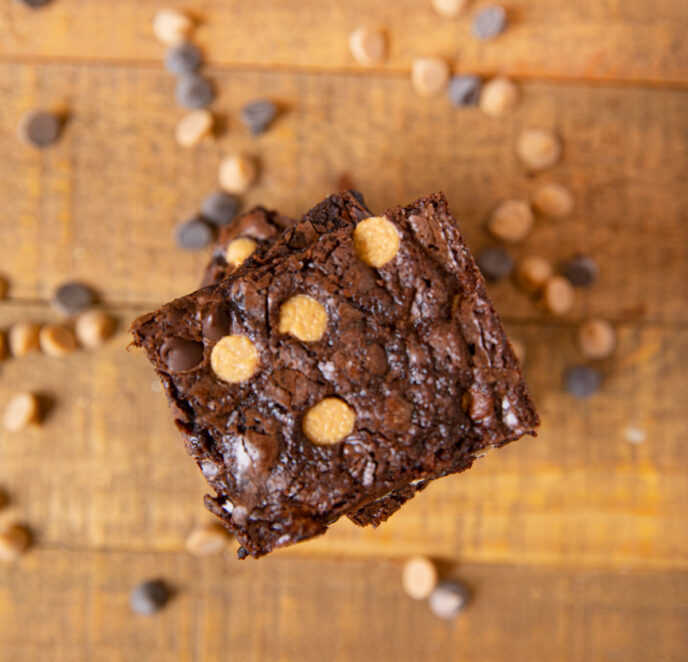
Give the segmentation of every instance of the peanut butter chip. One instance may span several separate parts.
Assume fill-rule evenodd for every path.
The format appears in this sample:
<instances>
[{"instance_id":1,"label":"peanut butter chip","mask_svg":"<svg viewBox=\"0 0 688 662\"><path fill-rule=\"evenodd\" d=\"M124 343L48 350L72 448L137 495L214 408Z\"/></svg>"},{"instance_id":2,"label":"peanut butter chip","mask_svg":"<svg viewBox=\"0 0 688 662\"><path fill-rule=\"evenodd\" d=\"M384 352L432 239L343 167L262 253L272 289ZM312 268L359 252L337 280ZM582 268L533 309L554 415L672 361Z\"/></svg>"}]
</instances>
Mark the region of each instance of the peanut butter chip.
<instances>
[{"instance_id":1,"label":"peanut butter chip","mask_svg":"<svg viewBox=\"0 0 688 662\"><path fill-rule=\"evenodd\" d=\"M41 328L39 336L40 347L44 354L53 357L62 357L70 353L76 349L76 341L75 336L72 330L64 326L48 324Z\"/></svg>"},{"instance_id":2,"label":"peanut butter chip","mask_svg":"<svg viewBox=\"0 0 688 662\"><path fill-rule=\"evenodd\" d=\"M407 595L412 598L418 600L422 600L428 598L435 588L438 582L438 573L436 567L432 561L426 557L422 556L414 556L405 563L402 574L402 585Z\"/></svg>"},{"instance_id":3,"label":"peanut butter chip","mask_svg":"<svg viewBox=\"0 0 688 662\"><path fill-rule=\"evenodd\" d=\"M241 237L231 242L227 247L225 255L225 259L230 266L237 267L241 265L256 249L258 245L256 241L247 237Z\"/></svg>"},{"instance_id":4,"label":"peanut butter chip","mask_svg":"<svg viewBox=\"0 0 688 662\"><path fill-rule=\"evenodd\" d=\"M597 318L585 321L579 328L578 335L578 341L581 351L587 358L594 359L601 359L610 356L614 351L616 344L616 335L613 327L608 321Z\"/></svg>"},{"instance_id":5,"label":"peanut butter chip","mask_svg":"<svg viewBox=\"0 0 688 662\"><path fill-rule=\"evenodd\" d=\"M550 262L544 258L537 256L527 256L517 261L515 276L517 284L526 292L530 294L535 294L541 291L547 281L553 275L553 268Z\"/></svg>"},{"instance_id":6,"label":"peanut butter chip","mask_svg":"<svg viewBox=\"0 0 688 662\"><path fill-rule=\"evenodd\" d=\"M543 185L534 192L533 199L533 204L538 211L547 216L558 219L564 218L568 216L573 212L574 206L574 201L573 196L569 190L561 184L550 182Z\"/></svg>"},{"instance_id":7,"label":"peanut butter chip","mask_svg":"<svg viewBox=\"0 0 688 662\"><path fill-rule=\"evenodd\" d=\"M317 300L307 295L295 295L282 304L280 311L279 333L287 333L304 342L314 342L320 340L327 327L328 319L326 310Z\"/></svg>"},{"instance_id":8,"label":"peanut butter chip","mask_svg":"<svg viewBox=\"0 0 688 662\"><path fill-rule=\"evenodd\" d=\"M105 312L97 310L93 310L82 314L77 320L75 327L76 335L80 343L85 347L91 349L99 347L112 335L115 325L114 319Z\"/></svg>"},{"instance_id":9,"label":"peanut butter chip","mask_svg":"<svg viewBox=\"0 0 688 662\"><path fill-rule=\"evenodd\" d=\"M23 392L15 395L10 399L5 408L4 415L4 425L7 430L12 432L16 432L26 428L29 425L38 421L40 417L40 407L38 399L36 395L30 392Z\"/></svg>"},{"instance_id":10,"label":"peanut butter chip","mask_svg":"<svg viewBox=\"0 0 688 662\"><path fill-rule=\"evenodd\" d=\"M518 102L519 96L518 86L509 79L501 76L493 79L486 83L483 87L479 103L480 109L487 115L495 118L502 117L515 107Z\"/></svg>"},{"instance_id":11,"label":"peanut butter chip","mask_svg":"<svg viewBox=\"0 0 688 662\"><path fill-rule=\"evenodd\" d=\"M331 445L340 442L353 431L355 420L355 413L346 403L335 397L330 397L324 399L309 409L303 418L303 432L312 443L320 445Z\"/></svg>"},{"instance_id":12,"label":"peanut butter chip","mask_svg":"<svg viewBox=\"0 0 688 662\"><path fill-rule=\"evenodd\" d=\"M350 36L349 41L350 51L357 62L363 65L369 66L384 60L386 47L384 34L381 30L366 26L362 26L353 31Z\"/></svg>"},{"instance_id":13,"label":"peanut butter chip","mask_svg":"<svg viewBox=\"0 0 688 662\"><path fill-rule=\"evenodd\" d=\"M191 532L186 541L186 548L188 552L195 556L207 556L217 554L225 550L229 541L229 536L224 527L218 524L207 524L196 528Z\"/></svg>"},{"instance_id":14,"label":"peanut butter chip","mask_svg":"<svg viewBox=\"0 0 688 662\"><path fill-rule=\"evenodd\" d=\"M259 358L257 349L250 339L242 335L227 335L220 339L212 349L210 360L212 369L219 378L230 383L238 383L247 380L254 375L258 367Z\"/></svg>"},{"instance_id":15,"label":"peanut butter chip","mask_svg":"<svg viewBox=\"0 0 688 662\"><path fill-rule=\"evenodd\" d=\"M517 243L525 239L531 230L534 220L532 211L528 202L520 200L506 200L499 204L492 214L488 223L488 228L491 234L496 238L509 243Z\"/></svg>"},{"instance_id":16,"label":"peanut butter chip","mask_svg":"<svg viewBox=\"0 0 688 662\"><path fill-rule=\"evenodd\" d=\"M10 327L8 334L8 344L12 355L16 357L24 356L30 352L39 349L39 334L40 328L37 324L30 322L17 322Z\"/></svg>"},{"instance_id":17,"label":"peanut butter chip","mask_svg":"<svg viewBox=\"0 0 688 662\"><path fill-rule=\"evenodd\" d=\"M468 0L432 0L432 5L435 11L440 15L449 18L454 18L461 14L465 8Z\"/></svg>"},{"instance_id":18,"label":"peanut butter chip","mask_svg":"<svg viewBox=\"0 0 688 662\"><path fill-rule=\"evenodd\" d=\"M221 162L219 167L218 176L220 187L226 192L232 194L243 194L252 186L257 176L257 166L255 161L252 157L242 154L233 154L225 157Z\"/></svg>"},{"instance_id":19,"label":"peanut butter chip","mask_svg":"<svg viewBox=\"0 0 688 662\"><path fill-rule=\"evenodd\" d=\"M440 94L447 86L450 75L450 69L448 64L444 60L434 57L421 57L413 59L411 77L413 87L417 94L423 97L431 97Z\"/></svg>"},{"instance_id":20,"label":"peanut butter chip","mask_svg":"<svg viewBox=\"0 0 688 662\"><path fill-rule=\"evenodd\" d=\"M212 113L206 109L198 109L189 113L180 119L175 130L175 138L178 144L184 147L191 147L196 145L206 136L212 131L214 121Z\"/></svg>"},{"instance_id":21,"label":"peanut butter chip","mask_svg":"<svg viewBox=\"0 0 688 662\"><path fill-rule=\"evenodd\" d=\"M567 279L561 276L555 275L550 278L545 285L543 293L543 300L546 307L549 311L556 315L563 315L569 313L573 307L575 296L573 288Z\"/></svg>"},{"instance_id":22,"label":"peanut butter chip","mask_svg":"<svg viewBox=\"0 0 688 662\"><path fill-rule=\"evenodd\" d=\"M399 234L394 225L384 217L370 217L358 223L354 231L354 248L357 256L368 265L377 268L381 267L393 259L398 251L400 242Z\"/></svg>"},{"instance_id":23,"label":"peanut butter chip","mask_svg":"<svg viewBox=\"0 0 688 662\"><path fill-rule=\"evenodd\" d=\"M517 156L527 168L533 171L539 171L552 167L560 160L562 149L561 142L554 132L548 129L536 128L530 128L521 132L517 140L516 147Z\"/></svg>"},{"instance_id":24,"label":"peanut butter chip","mask_svg":"<svg viewBox=\"0 0 688 662\"><path fill-rule=\"evenodd\" d=\"M29 546L31 541L31 537L27 528L17 523L4 527L0 532L0 561L15 561Z\"/></svg>"},{"instance_id":25,"label":"peanut butter chip","mask_svg":"<svg viewBox=\"0 0 688 662\"><path fill-rule=\"evenodd\" d=\"M178 10L169 8L171 9L162 9L157 12L153 19L153 31L157 39L161 42L167 45L177 45L186 40L193 27L193 22L189 16Z\"/></svg>"}]
</instances>

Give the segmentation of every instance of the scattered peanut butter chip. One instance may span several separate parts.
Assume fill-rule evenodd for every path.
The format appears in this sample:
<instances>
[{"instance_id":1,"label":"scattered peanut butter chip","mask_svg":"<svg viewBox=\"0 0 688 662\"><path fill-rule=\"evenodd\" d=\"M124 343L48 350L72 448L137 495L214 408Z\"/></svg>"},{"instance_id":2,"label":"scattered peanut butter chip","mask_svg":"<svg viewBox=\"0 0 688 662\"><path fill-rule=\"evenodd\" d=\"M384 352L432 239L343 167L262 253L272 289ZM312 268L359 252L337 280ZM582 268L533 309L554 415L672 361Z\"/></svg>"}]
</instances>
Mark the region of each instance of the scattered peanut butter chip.
<instances>
[{"instance_id":1,"label":"scattered peanut butter chip","mask_svg":"<svg viewBox=\"0 0 688 662\"><path fill-rule=\"evenodd\" d=\"M237 383L245 381L254 375L258 368L259 356L256 347L250 339L242 335L227 335L220 339L212 349L210 360L212 369L219 378L230 383Z\"/></svg>"},{"instance_id":2,"label":"scattered peanut butter chip","mask_svg":"<svg viewBox=\"0 0 688 662\"><path fill-rule=\"evenodd\" d=\"M304 342L314 342L320 340L327 328L328 318L325 308L315 299L307 295L300 294L292 297L282 304L280 310L279 333L287 333Z\"/></svg>"},{"instance_id":3,"label":"scattered peanut butter chip","mask_svg":"<svg viewBox=\"0 0 688 662\"><path fill-rule=\"evenodd\" d=\"M514 338L510 338L509 340L513 351L520 363L522 364L525 362L526 354L526 349L525 345L521 340Z\"/></svg>"},{"instance_id":4,"label":"scattered peanut butter chip","mask_svg":"<svg viewBox=\"0 0 688 662\"><path fill-rule=\"evenodd\" d=\"M573 196L569 189L558 183L550 182L543 185L537 189L533 195L533 204L535 208L543 214L552 218L561 219L572 214L574 207L574 201Z\"/></svg>"},{"instance_id":5,"label":"scattered peanut butter chip","mask_svg":"<svg viewBox=\"0 0 688 662\"><path fill-rule=\"evenodd\" d=\"M493 212L488 223L488 229L494 237L503 241L511 243L517 243L526 238L533 226L534 218L531 208L528 202L520 200L510 199L500 203Z\"/></svg>"},{"instance_id":6,"label":"scattered peanut butter chip","mask_svg":"<svg viewBox=\"0 0 688 662\"><path fill-rule=\"evenodd\" d=\"M560 161L562 150L561 141L552 130L540 128L529 128L522 131L517 139L516 148L517 156L529 170L538 171L550 168Z\"/></svg>"},{"instance_id":7,"label":"scattered peanut butter chip","mask_svg":"<svg viewBox=\"0 0 688 662\"><path fill-rule=\"evenodd\" d=\"M382 30L368 26L361 26L353 31L350 35L349 40L349 45L351 53L356 61L360 64L367 66L372 65L381 61L385 58L386 48L385 34Z\"/></svg>"},{"instance_id":8,"label":"scattered peanut butter chip","mask_svg":"<svg viewBox=\"0 0 688 662\"><path fill-rule=\"evenodd\" d=\"M499 76L485 83L482 89L479 104L481 110L490 117L498 118L504 116L517 105L519 98L519 91L517 85L509 79L503 76Z\"/></svg>"},{"instance_id":9,"label":"scattered peanut butter chip","mask_svg":"<svg viewBox=\"0 0 688 662\"><path fill-rule=\"evenodd\" d=\"M446 61L435 57L418 57L413 60L412 65L411 78L414 89L421 97L430 97L435 96L443 92L447 86L450 75L450 68Z\"/></svg>"},{"instance_id":10,"label":"scattered peanut butter chip","mask_svg":"<svg viewBox=\"0 0 688 662\"><path fill-rule=\"evenodd\" d=\"M244 154L232 154L223 158L220 164L218 177L220 186L226 193L239 194L244 194L254 183L257 176L257 164L253 158Z\"/></svg>"},{"instance_id":11,"label":"scattered peanut butter chip","mask_svg":"<svg viewBox=\"0 0 688 662\"><path fill-rule=\"evenodd\" d=\"M447 18L454 18L460 15L467 5L467 0L431 0L433 9L440 15Z\"/></svg>"},{"instance_id":12,"label":"scattered peanut butter chip","mask_svg":"<svg viewBox=\"0 0 688 662\"><path fill-rule=\"evenodd\" d=\"M225 528L221 525L213 523L199 526L194 529L189 535L186 541L186 548L188 552L195 556L208 556L218 554L226 549L230 538Z\"/></svg>"},{"instance_id":13,"label":"scattered peanut butter chip","mask_svg":"<svg viewBox=\"0 0 688 662\"><path fill-rule=\"evenodd\" d=\"M174 46L186 41L193 27L193 21L189 16L178 10L170 8L165 8L158 11L153 18L153 31L157 39L164 44Z\"/></svg>"},{"instance_id":14,"label":"scattered peanut butter chip","mask_svg":"<svg viewBox=\"0 0 688 662\"><path fill-rule=\"evenodd\" d=\"M77 319L75 327L76 336L80 344L86 348L93 349L102 346L105 341L112 335L115 327L115 321L110 315L103 311L97 310L92 310L84 313Z\"/></svg>"},{"instance_id":15,"label":"scattered peanut butter chip","mask_svg":"<svg viewBox=\"0 0 688 662\"><path fill-rule=\"evenodd\" d=\"M30 392L20 392L11 397L5 408L3 421L5 427L8 431L15 432L25 429L28 425L39 422L40 416L40 404L37 396Z\"/></svg>"},{"instance_id":16,"label":"scattered peanut butter chip","mask_svg":"<svg viewBox=\"0 0 688 662\"><path fill-rule=\"evenodd\" d=\"M28 548L31 542L31 536L29 531L25 526L15 523L0 529L0 561L15 561Z\"/></svg>"},{"instance_id":17,"label":"scattered peanut butter chip","mask_svg":"<svg viewBox=\"0 0 688 662\"><path fill-rule=\"evenodd\" d=\"M48 356L60 358L70 353L76 349L76 339L74 333L70 328L61 325L49 324L42 327L39 334L39 341L41 350Z\"/></svg>"},{"instance_id":18,"label":"scattered peanut butter chip","mask_svg":"<svg viewBox=\"0 0 688 662\"><path fill-rule=\"evenodd\" d=\"M343 401L335 397L329 397L322 400L308 410L304 417L302 426L304 434L313 443L319 445L331 445L340 442L354 430L355 412Z\"/></svg>"},{"instance_id":19,"label":"scattered peanut butter chip","mask_svg":"<svg viewBox=\"0 0 688 662\"><path fill-rule=\"evenodd\" d=\"M439 583L429 598L429 606L434 615L445 620L452 620L468 605L470 598L470 594L467 588L461 582L446 580Z\"/></svg>"},{"instance_id":20,"label":"scattered peanut butter chip","mask_svg":"<svg viewBox=\"0 0 688 662\"><path fill-rule=\"evenodd\" d=\"M398 251L400 243L399 233L393 223L383 217L370 217L358 223L354 231L354 249L358 257L364 262L370 266L378 268L383 266L394 258Z\"/></svg>"},{"instance_id":21,"label":"scattered peanut butter chip","mask_svg":"<svg viewBox=\"0 0 688 662\"><path fill-rule=\"evenodd\" d=\"M402 585L404 590L409 597L418 600L422 600L428 598L438 584L438 573L435 564L428 558L424 556L414 556L405 563L402 573Z\"/></svg>"},{"instance_id":22,"label":"scattered peanut butter chip","mask_svg":"<svg viewBox=\"0 0 688 662\"><path fill-rule=\"evenodd\" d=\"M183 116L179 121L175 130L175 138L178 144L184 147L191 147L196 145L205 137L210 134L213 128L214 120L212 113L206 109L198 109L190 112Z\"/></svg>"},{"instance_id":23,"label":"scattered peanut butter chip","mask_svg":"<svg viewBox=\"0 0 688 662\"><path fill-rule=\"evenodd\" d=\"M10 351L13 356L18 357L24 356L30 352L39 349L39 335L40 329L39 325L31 322L17 322L10 327L8 334L8 342Z\"/></svg>"},{"instance_id":24,"label":"scattered peanut butter chip","mask_svg":"<svg viewBox=\"0 0 688 662\"><path fill-rule=\"evenodd\" d=\"M517 263L515 273L516 284L529 294L535 294L541 291L549 279L553 274L553 267L549 261L539 256L532 255L520 259Z\"/></svg>"},{"instance_id":25,"label":"scattered peanut butter chip","mask_svg":"<svg viewBox=\"0 0 688 662\"><path fill-rule=\"evenodd\" d=\"M9 283L8 283L7 279L2 276L0 276L0 300L6 298L9 287Z\"/></svg>"},{"instance_id":26,"label":"scattered peanut butter chip","mask_svg":"<svg viewBox=\"0 0 688 662\"><path fill-rule=\"evenodd\" d=\"M584 356L591 359L601 359L610 356L613 352L616 346L616 334L613 327L608 321L598 318L594 318L586 321L580 325L578 332L578 342L580 349Z\"/></svg>"},{"instance_id":27,"label":"scattered peanut butter chip","mask_svg":"<svg viewBox=\"0 0 688 662\"><path fill-rule=\"evenodd\" d=\"M258 246L256 241L247 237L239 237L231 242L227 247L225 255L225 258L228 264L234 267L238 267L255 251Z\"/></svg>"},{"instance_id":28,"label":"scattered peanut butter chip","mask_svg":"<svg viewBox=\"0 0 688 662\"><path fill-rule=\"evenodd\" d=\"M556 315L564 315L571 311L574 304L575 296L573 288L567 279L558 275L554 275L546 281L543 291L543 301L547 309L552 313Z\"/></svg>"}]
</instances>

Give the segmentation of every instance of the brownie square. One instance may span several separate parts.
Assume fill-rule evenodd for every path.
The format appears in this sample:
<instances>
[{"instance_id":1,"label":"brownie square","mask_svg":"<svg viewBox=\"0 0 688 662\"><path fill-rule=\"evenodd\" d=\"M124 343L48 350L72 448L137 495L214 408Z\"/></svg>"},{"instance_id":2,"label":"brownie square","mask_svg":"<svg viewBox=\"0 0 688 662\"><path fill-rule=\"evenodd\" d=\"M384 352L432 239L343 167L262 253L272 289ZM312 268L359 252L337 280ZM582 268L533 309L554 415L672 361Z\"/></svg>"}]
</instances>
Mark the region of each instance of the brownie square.
<instances>
[{"instance_id":1,"label":"brownie square","mask_svg":"<svg viewBox=\"0 0 688 662\"><path fill-rule=\"evenodd\" d=\"M190 452L217 495L205 498L208 508L220 517L252 557L320 534L344 513L360 524L380 522L430 480L469 468L476 457L527 434L533 434L539 420L518 364L485 291L484 283L442 195L436 194L370 219L357 199L323 202L265 252L257 255L223 281L175 301L133 322L134 344L143 347L162 380Z\"/></svg>"}]
</instances>

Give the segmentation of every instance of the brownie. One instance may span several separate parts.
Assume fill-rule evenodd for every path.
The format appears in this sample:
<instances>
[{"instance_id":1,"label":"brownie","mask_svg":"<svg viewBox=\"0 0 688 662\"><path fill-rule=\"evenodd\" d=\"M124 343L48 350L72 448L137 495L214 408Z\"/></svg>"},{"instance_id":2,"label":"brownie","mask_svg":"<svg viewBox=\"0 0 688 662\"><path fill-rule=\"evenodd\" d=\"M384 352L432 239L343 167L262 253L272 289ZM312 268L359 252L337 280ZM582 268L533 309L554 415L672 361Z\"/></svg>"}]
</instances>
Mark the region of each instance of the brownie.
<instances>
[{"instance_id":1,"label":"brownie","mask_svg":"<svg viewBox=\"0 0 688 662\"><path fill-rule=\"evenodd\" d=\"M133 322L134 345L143 347L162 380L188 449L217 495L206 497L206 506L221 518L253 558L325 532L329 524L346 514L361 525L381 522L431 480L469 468L476 457L534 431L539 420L516 359L486 293L484 282L440 193L369 219L360 199L350 195L331 197L287 230L273 246L251 258L225 280L177 300Z\"/></svg>"}]
</instances>

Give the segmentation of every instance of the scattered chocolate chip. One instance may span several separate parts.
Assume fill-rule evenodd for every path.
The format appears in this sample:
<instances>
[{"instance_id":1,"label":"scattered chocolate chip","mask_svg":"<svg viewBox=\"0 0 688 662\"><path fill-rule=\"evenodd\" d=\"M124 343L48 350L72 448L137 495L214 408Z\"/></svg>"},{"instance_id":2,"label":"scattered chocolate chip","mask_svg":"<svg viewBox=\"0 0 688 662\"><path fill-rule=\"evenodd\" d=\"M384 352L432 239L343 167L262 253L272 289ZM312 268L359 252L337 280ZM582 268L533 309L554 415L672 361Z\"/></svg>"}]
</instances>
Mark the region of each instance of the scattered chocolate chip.
<instances>
[{"instance_id":1,"label":"scattered chocolate chip","mask_svg":"<svg viewBox=\"0 0 688 662\"><path fill-rule=\"evenodd\" d=\"M249 556L249 552L242 546L240 546L237 551L237 556L239 560L243 560Z\"/></svg>"},{"instance_id":2,"label":"scattered chocolate chip","mask_svg":"<svg viewBox=\"0 0 688 662\"><path fill-rule=\"evenodd\" d=\"M195 73L181 75L178 81L175 90L175 95L178 102L181 106L192 109L204 108L211 104L215 97L213 86L208 80Z\"/></svg>"},{"instance_id":3,"label":"scattered chocolate chip","mask_svg":"<svg viewBox=\"0 0 688 662\"><path fill-rule=\"evenodd\" d=\"M51 306L57 311L67 316L76 315L92 305L95 297L93 291L85 284L78 282L69 282L59 286L51 300Z\"/></svg>"},{"instance_id":4,"label":"scattered chocolate chip","mask_svg":"<svg viewBox=\"0 0 688 662\"><path fill-rule=\"evenodd\" d=\"M40 8L49 4L53 0L15 0L16 3L22 4L30 8L35 9Z\"/></svg>"},{"instance_id":5,"label":"scattered chocolate chip","mask_svg":"<svg viewBox=\"0 0 688 662\"><path fill-rule=\"evenodd\" d=\"M503 32L507 25L506 11L503 7L496 5L490 5L479 11L474 17L472 23L472 33L477 39L486 40L494 38Z\"/></svg>"},{"instance_id":6,"label":"scattered chocolate chip","mask_svg":"<svg viewBox=\"0 0 688 662\"><path fill-rule=\"evenodd\" d=\"M202 329L204 338L212 342L217 342L221 338L229 334L229 329L230 319L226 312L221 307L215 307L208 312L203 320Z\"/></svg>"},{"instance_id":7,"label":"scattered chocolate chip","mask_svg":"<svg viewBox=\"0 0 688 662\"><path fill-rule=\"evenodd\" d=\"M189 74L196 71L200 66L202 62L202 54L198 47L191 43L186 42L172 47L167 52L165 59L165 68L171 73L177 75Z\"/></svg>"},{"instance_id":8,"label":"scattered chocolate chip","mask_svg":"<svg viewBox=\"0 0 688 662\"><path fill-rule=\"evenodd\" d=\"M161 580L151 580L140 584L133 589L130 595L130 604L131 608L135 613L143 615L150 615L155 613L162 609L171 597L171 591L167 584Z\"/></svg>"},{"instance_id":9,"label":"scattered chocolate chip","mask_svg":"<svg viewBox=\"0 0 688 662\"><path fill-rule=\"evenodd\" d=\"M204 199L201 204L201 214L203 218L210 223L218 227L222 227L228 225L234 219L238 212L240 207L240 201L234 196L223 191L218 191L211 194Z\"/></svg>"},{"instance_id":10,"label":"scattered chocolate chip","mask_svg":"<svg viewBox=\"0 0 688 662\"><path fill-rule=\"evenodd\" d=\"M468 605L470 598L470 594L466 586L461 582L454 580L445 580L440 582L429 597L429 606L432 612L438 617L446 620L450 620L456 617Z\"/></svg>"},{"instance_id":11,"label":"scattered chocolate chip","mask_svg":"<svg viewBox=\"0 0 688 662\"><path fill-rule=\"evenodd\" d=\"M244 105L240 111L240 118L249 130L252 135L258 135L264 132L275 118L277 114L277 108L274 102L267 99L262 99L253 101Z\"/></svg>"},{"instance_id":12,"label":"scattered chocolate chip","mask_svg":"<svg viewBox=\"0 0 688 662\"><path fill-rule=\"evenodd\" d=\"M160 354L169 369L174 372L184 371L189 370L197 366L203 360L203 345L200 343L181 338L176 336L172 336L164 341L161 347Z\"/></svg>"},{"instance_id":13,"label":"scattered chocolate chip","mask_svg":"<svg viewBox=\"0 0 688 662\"><path fill-rule=\"evenodd\" d=\"M476 106L479 102L482 86L482 81L480 77L470 74L463 75L454 75L450 80L448 88L448 96L451 103L456 107Z\"/></svg>"},{"instance_id":14,"label":"scattered chocolate chip","mask_svg":"<svg viewBox=\"0 0 688 662\"><path fill-rule=\"evenodd\" d=\"M571 395L578 398L586 398L591 396L599 390L602 384L602 374L596 369L586 366L576 366L569 369L565 375L565 386Z\"/></svg>"},{"instance_id":15,"label":"scattered chocolate chip","mask_svg":"<svg viewBox=\"0 0 688 662\"><path fill-rule=\"evenodd\" d=\"M597 264L593 258L583 255L576 255L562 265L561 272L566 279L575 287L589 287L597 280L599 273L599 269Z\"/></svg>"},{"instance_id":16,"label":"scattered chocolate chip","mask_svg":"<svg viewBox=\"0 0 688 662\"><path fill-rule=\"evenodd\" d=\"M59 117L55 114L39 110L30 110L23 115L20 120L17 131L20 140L25 144L41 149L51 145L57 141L61 131L62 123Z\"/></svg>"},{"instance_id":17,"label":"scattered chocolate chip","mask_svg":"<svg viewBox=\"0 0 688 662\"><path fill-rule=\"evenodd\" d=\"M212 242L214 235L212 228L206 221L199 217L195 216L189 220L181 223L175 228L175 239L179 247L185 250L197 250L205 247Z\"/></svg>"},{"instance_id":18,"label":"scattered chocolate chip","mask_svg":"<svg viewBox=\"0 0 688 662\"><path fill-rule=\"evenodd\" d=\"M483 276L490 281L496 281L510 274L514 266L514 262L507 252L499 248L486 248L479 252L477 256L477 263Z\"/></svg>"}]
</instances>

